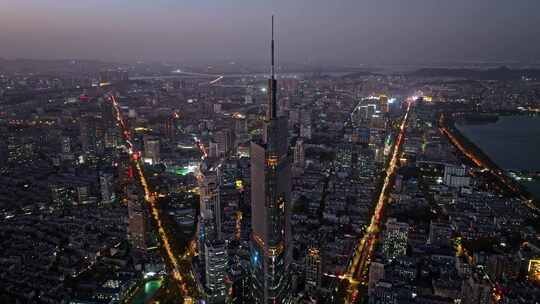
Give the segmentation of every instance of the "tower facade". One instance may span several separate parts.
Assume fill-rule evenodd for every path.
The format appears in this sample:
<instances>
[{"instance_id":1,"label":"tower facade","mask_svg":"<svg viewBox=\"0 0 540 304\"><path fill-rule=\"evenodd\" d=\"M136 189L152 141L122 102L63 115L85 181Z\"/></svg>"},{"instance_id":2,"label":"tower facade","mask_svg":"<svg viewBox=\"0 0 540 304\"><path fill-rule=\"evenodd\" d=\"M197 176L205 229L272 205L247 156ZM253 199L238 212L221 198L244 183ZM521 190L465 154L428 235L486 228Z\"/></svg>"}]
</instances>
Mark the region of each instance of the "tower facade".
<instances>
[{"instance_id":1,"label":"tower facade","mask_svg":"<svg viewBox=\"0 0 540 304\"><path fill-rule=\"evenodd\" d=\"M205 284L207 296L207 303L225 303L227 294L226 291L226 282L225 284L228 263L227 248L225 241L217 239L207 239L204 245L205 273Z\"/></svg>"},{"instance_id":2,"label":"tower facade","mask_svg":"<svg viewBox=\"0 0 540 304\"><path fill-rule=\"evenodd\" d=\"M386 224L386 229L384 233L383 252L388 260L393 260L401 256L405 256L407 252L407 248L409 227L408 223L398 222L395 218L390 218Z\"/></svg>"},{"instance_id":3,"label":"tower facade","mask_svg":"<svg viewBox=\"0 0 540 304\"><path fill-rule=\"evenodd\" d=\"M144 160L152 164L156 164L159 163L160 159L160 143L158 139L156 138L155 138L148 137L144 138Z\"/></svg>"},{"instance_id":4,"label":"tower facade","mask_svg":"<svg viewBox=\"0 0 540 304\"><path fill-rule=\"evenodd\" d=\"M220 200L220 185L219 180L215 171L206 171L200 182L200 202L199 233L199 249L203 258L203 266L205 275L204 285L207 297L207 303L225 303L226 299L226 287L225 278L227 271L228 259L226 242L222 239L221 230L221 212L222 208Z\"/></svg>"},{"instance_id":5,"label":"tower facade","mask_svg":"<svg viewBox=\"0 0 540 304\"><path fill-rule=\"evenodd\" d=\"M305 263L306 285L306 289L309 291L315 291L321 286L322 270L322 263L321 258L320 245L314 244L308 248Z\"/></svg>"},{"instance_id":6,"label":"tower facade","mask_svg":"<svg viewBox=\"0 0 540 304\"><path fill-rule=\"evenodd\" d=\"M115 198L113 186L113 175L109 173L103 173L103 171L100 175L99 179L100 185L101 201L103 202L110 203Z\"/></svg>"},{"instance_id":7,"label":"tower facade","mask_svg":"<svg viewBox=\"0 0 540 304\"><path fill-rule=\"evenodd\" d=\"M128 211L128 238L133 248L140 250L146 250L146 241L147 243L146 234L146 226L145 213L143 205L143 200L144 200L142 191L132 184L131 186L129 186L127 191Z\"/></svg>"},{"instance_id":8,"label":"tower facade","mask_svg":"<svg viewBox=\"0 0 540 304\"><path fill-rule=\"evenodd\" d=\"M305 165L305 151L303 139L298 139L295 146L294 151L294 164L296 167L303 168Z\"/></svg>"},{"instance_id":9,"label":"tower facade","mask_svg":"<svg viewBox=\"0 0 540 304\"><path fill-rule=\"evenodd\" d=\"M217 174L215 171L204 172L204 175L199 184L200 196L200 209L201 217L204 222L208 222L208 227L205 229L209 231L205 236L213 239L221 239L221 214L220 189Z\"/></svg>"},{"instance_id":10,"label":"tower facade","mask_svg":"<svg viewBox=\"0 0 540 304\"><path fill-rule=\"evenodd\" d=\"M273 21L272 17L271 66L271 77L268 82L268 108L265 123L264 134L262 142L251 142L251 194L252 216L251 255L251 266L252 294L254 303L287 303L290 297L290 279L289 268L291 257L291 233L290 229L291 199L291 163L288 154L288 138L287 121L285 117L278 117L278 113L276 97L277 87L274 70L274 54Z\"/></svg>"}]
</instances>

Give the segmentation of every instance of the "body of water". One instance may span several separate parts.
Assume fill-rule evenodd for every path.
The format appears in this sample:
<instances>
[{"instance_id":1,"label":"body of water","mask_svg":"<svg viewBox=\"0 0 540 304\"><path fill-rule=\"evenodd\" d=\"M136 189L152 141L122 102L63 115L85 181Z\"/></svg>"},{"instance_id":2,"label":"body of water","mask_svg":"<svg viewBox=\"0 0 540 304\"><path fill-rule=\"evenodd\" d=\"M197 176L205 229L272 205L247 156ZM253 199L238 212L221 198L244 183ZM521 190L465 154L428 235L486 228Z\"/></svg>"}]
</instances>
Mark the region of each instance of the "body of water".
<instances>
[{"instance_id":1,"label":"body of water","mask_svg":"<svg viewBox=\"0 0 540 304\"><path fill-rule=\"evenodd\" d=\"M466 137L474 143L501 168L506 170L527 171L531 171L536 172L540 171L540 116L532 116L521 115L517 116L501 116L496 123L478 124L458 124L457 127ZM537 198L540 198L540 181L536 180L529 182L522 182Z\"/></svg>"}]
</instances>

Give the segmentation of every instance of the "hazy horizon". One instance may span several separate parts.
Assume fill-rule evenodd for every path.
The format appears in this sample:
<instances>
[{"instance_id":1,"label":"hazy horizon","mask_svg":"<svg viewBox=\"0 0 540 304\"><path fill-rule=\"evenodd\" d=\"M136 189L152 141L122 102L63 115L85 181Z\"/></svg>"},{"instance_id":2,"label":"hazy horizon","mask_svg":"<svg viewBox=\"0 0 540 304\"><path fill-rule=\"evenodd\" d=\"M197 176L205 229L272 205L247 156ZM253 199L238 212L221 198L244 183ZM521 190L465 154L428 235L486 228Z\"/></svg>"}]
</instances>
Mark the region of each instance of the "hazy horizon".
<instances>
[{"instance_id":1,"label":"hazy horizon","mask_svg":"<svg viewBox=\"0 0 540 304\"><path fill-rule=\"evenodd\" d=\"M279 62L295 62L300 64L359 65L446 62L516 61L523 62L538 62L540 58L540 18L535 18L536 12L540 10L540 1L524 0L514 3L502 0L452 1L413 0L409 1L389 0L343 1L305 0L291 1L255 1L241 0L228 2L213 0L192 0L178 1L160 0L151 2L119 0L69 1L51 0L19 2L0 0L0 58L61 59L82 59L121 62L141 60L148 61L168 61L190 63L238 61L242 63L267 61L271 13L276 15L276 34Z\"/></svg>"}]
</instances>

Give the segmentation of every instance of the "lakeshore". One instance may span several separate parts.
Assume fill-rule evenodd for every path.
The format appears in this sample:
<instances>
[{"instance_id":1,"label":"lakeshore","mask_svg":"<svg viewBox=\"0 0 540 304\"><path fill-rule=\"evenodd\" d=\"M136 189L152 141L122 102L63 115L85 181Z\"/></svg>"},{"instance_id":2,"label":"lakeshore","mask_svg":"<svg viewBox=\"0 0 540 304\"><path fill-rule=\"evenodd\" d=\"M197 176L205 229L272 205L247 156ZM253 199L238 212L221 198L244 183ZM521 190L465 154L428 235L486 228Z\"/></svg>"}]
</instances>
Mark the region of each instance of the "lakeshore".
<instances>
[{"instance_id":1,"label":"lakeshore","mask_svg":"<svg viewBox=\"0 0 540 304\"><path fill-rule=\"evenodd\" d=\"M540 159L536 156L540 155L540 117L536 116L518 115L511 116L500 116L498 120L492 123L478 124L466 124L460 123L455 125L460 133L480 149L488 157L515 180L524 186L534 195L537 200L540 196L540 180L537 178L525 178L519 177L528 174L540 172ZM513 174L509 174L511 170Z\"/></svg>"},{"instance_id":2,"label":"lakeshore","mask_svg":"<svg viewBox=\"0 0 540 304\"><path fill-rule=\"evenodd\" d=\"M489 175L491 180L496 184L501 194L511 195L522 199L524 204L528 206L532 212L540 213L539 209L537 206L538 202L530 191L523 185L507 175L499 166L474 143L465 136L460 131L456 126L451 114L446 114L442 113L439 117L439 127L441 131L462 154L464 158L483 172Z\"/></svg>"}]
</instances>

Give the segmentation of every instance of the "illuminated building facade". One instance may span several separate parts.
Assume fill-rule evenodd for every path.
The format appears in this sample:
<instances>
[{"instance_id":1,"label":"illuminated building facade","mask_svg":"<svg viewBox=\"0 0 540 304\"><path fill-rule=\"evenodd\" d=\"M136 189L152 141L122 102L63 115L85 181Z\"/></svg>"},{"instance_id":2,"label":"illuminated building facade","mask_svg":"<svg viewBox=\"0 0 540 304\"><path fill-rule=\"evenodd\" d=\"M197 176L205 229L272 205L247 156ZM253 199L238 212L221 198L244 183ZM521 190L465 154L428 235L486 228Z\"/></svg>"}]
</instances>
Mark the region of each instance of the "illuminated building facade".
<instances>
[{"instance_id":1,"label":"illuminated building facade","mask_svg":"<svg viewBox=\"0 0 540 304\"><path fill-rule=\"evenodd\" d=\"M389 101L387 96L385 95L380 95L379 97L379 101L380 107L382 112L385 113L389 112Z\"/></svg>"},{"instance_id":2,"label":"illuminated building facade","mask_svg":"<svg viewBox=\"0 0 540 304\"><path fill-rule=\"evenodd\" d=\"M351 168L353 165L353 154L354 146L350 143L341 143L336 149L336 162L341 169L346 168Z\"/></svg>"},{"instance_id":3,"label":"illuminated building facade","mask_svg":"<svg viewBox=\"0 0 540 304\"><path fill-rule=\"evenodd\" d=\"M468 187L470 184L470 177L467 172L466 168L463 166L446 165L444 170L443 183L450 187L454 187L458 188L463 187Z\"/></svg>"},{"instance_id":4,"label":"illuminated building facade","mask_svg":"<svg viewBox=\"0 0 540 304\"><path fill-rule=\"evenodd\" d=\"M107 173L101 173L99 178L100 186L101 201L107 203L112 201L115 197L115 195L113 187L114 180L113 179L114 175Z\"/></svg>"},{"instance_id":5,"label":"illuminated building facade","mask_svg":"<svg viewBox=\"0 0 540 304\"><path fill-rule=\"evenodd\" d=\"M312 291L316 290L321 286L322 270L321 254L320 249L318 246L313 245L308 248L307 252L305 268L306 284L306 289Z\"/></svg>"},{"instance_id":6,"label":"illuminated building facade","mask_svg":"<svg viewBox=\"0 0 540 304\"><path fill-rule=\"evenodd\" d=\"M145 137L144 140L144 161L149 163L151 164L155 164L159 163L160 159L160 143L158 139L150 137Z\"/></svg>"},{"instance_id":7,"label":"illuminated building facade","mask_svg":"<svg viewBox=\"0 0 540 304\"><path fill-rule=\"evenodd\" d=\"M290 288L290 279L289 268L291 257L291 237L290 222L291 206L290 202L291 192L291 166L288 154L288 141L287 120L283 117L278 117L276 98L276 82L274 74L274 55L273 25L272 28L272 72L269 81L269 99L263 141L251 143L251 184L252 224L251 247L251 264L252 294L254 303L288 303Z\"/></svg>"},{"instance_id":8,"label":"illuminated building facade","mask_svg":"<svg viewBox=\"0 0 540 304\"><path fill-rule=\"evenodd\" d=\"M50 187L51 197L54 204L57 208L63 208L68 206L72 204L73 202L74 191L69 186L65 185L52 184L52 185L48 186Z\"/></svg>"},{"instance_id":9,"label":"illuminated building facade","mask_svg":"<svg viewBox=\"0 0 540 304\"><path fill-rule=\"evenodd\" d=\"M225 279L227 271L228 260L226 244L223 240L221 230L222 217L221 213L222 209L220 197L220 184L216 171L209 171L201 178L199 186L200 194L199 247L204 260L204 273L205 279L204 284L206 291L208 303L224 303L226 296L226 288Z\"/></svg>"},{"instance_id":10,"label":"illuminated building facade","mask_svg":"<svg viewBox=\"0 0 540 304\"><path fill-rule=\"evenodd\" d=\"M392 260L402 256L406 255L408 238L409 226L407 223L398 222L394 219L389 219L386 225L386 229L384 234L383 251L387 259Z\"/></svg>"},{"instance_id":11,"label":"illuminated building facade","mask_svg":"<svg viewBox=\"0 0 540 304\"><path fill-rule=\"evenodd\" d=\"M528 279L537 283L540 283L540 260L536 259L529 261L528 270Z\"/></svg>"}]
</instances>

